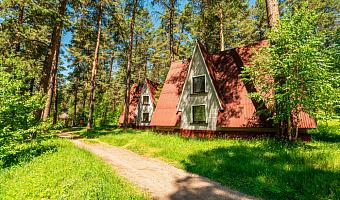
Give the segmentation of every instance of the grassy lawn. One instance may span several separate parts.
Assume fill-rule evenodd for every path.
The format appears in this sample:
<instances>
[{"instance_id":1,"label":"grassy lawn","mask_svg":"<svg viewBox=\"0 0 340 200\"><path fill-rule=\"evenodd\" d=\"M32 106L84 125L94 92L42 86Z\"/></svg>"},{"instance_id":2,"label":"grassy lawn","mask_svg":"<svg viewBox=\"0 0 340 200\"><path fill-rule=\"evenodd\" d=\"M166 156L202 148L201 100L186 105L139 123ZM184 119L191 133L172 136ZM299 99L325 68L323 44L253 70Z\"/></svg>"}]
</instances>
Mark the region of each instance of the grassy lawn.
<instances>
[{"instance_id":1,"label":"grassy lawn","mask_svg":"<svg viewBox=\"0 0 340 200\"><path fill-rule=\"evenodd\" d=\"M33 158L29 161L14 165L6 168L0 169L0 199L125 199L150 199L149 197L123 178L119 177L111 167L99 158L87 151L77 147L71 141L60 139L47 140L43 142L52 144L57 148L46 151L39 156Z\"/></svg>"},{"instance_id":2,"label":"grassy lawn","mask_svg":"<svg viewBox=\"0 0 340 200\"><path fill-rule=\"evenodd\" d=\"M140 131L130 130L126 132L119 130L109 131L99 130L90 137L93 138L96 134L96 139L109 144L122 147L133 151L140 154L162 159L173 164L178 167L204 176L247 194L253 195L267 199L340 199L340 135L339 126L328 128L322 127L313 134L313 142L299 145L300 146L293 146L270 140L224 140L220 139L210 140L206 140L194 138L183 138L176 135L163 135L147 131ZM322 133L323 129L334 131L333 135Z\"/></svg>"}]
</instances>

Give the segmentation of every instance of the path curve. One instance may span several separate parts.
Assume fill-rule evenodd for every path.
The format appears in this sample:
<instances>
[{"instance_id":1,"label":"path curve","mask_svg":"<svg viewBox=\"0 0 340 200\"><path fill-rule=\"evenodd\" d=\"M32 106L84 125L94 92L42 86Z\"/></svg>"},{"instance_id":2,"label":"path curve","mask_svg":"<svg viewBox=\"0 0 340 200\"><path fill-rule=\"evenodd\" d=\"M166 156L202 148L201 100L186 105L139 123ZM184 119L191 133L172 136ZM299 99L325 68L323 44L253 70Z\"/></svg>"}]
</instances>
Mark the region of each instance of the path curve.
<instances>
[{"instance_id":1,"label":"path curve","mask_svg":"<svg viewBox=\"0 0 340 200\"><path fill-rule=\"evenodd\" d=\"M140 155L132 152L126 149L112 146L105 143L99 144L85 143L81 140L72 140L77 146L90 151L95 154L106 162L115 166L119 174L135 184L139 187L151 193L151 194L155 199L166 200L221 200L223 199L238 200L259 199L233 190L216 182L210 181L209 179L175 167L161 160Z\"/></svg>"}]
</instances>

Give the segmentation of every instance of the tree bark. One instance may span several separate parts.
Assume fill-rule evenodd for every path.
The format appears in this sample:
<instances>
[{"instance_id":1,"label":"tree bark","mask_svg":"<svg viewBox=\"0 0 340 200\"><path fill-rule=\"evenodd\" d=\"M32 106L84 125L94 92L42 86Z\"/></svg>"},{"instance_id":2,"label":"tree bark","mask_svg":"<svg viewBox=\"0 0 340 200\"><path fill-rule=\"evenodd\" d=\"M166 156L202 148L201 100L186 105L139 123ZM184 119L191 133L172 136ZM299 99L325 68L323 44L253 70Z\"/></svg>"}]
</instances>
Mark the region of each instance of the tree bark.
<instances>
[{"instance_id":1,"label":"tree bark","mask_svg":"<svg viewBox=\"0 0 340 200\"><path fill-rule=\"evenodd\" d=\"M20 9L19 13L18 22L19 26L22 26L23 22L24 7L23 5L19 5ZM16 45L16 52L19 52L20 50L20 41L18 41L18 43Z\"/></svg>"},{"instance_id":2,"label":"tree bark","mask_svg":"<svg viewBox=\"0 0 340 200\"><path fill-rule=\"evenodd\" d=\"M203 36L207 52L208 51L209 51L207 38L206 35L206 28L205 13L205 4L204 0L202 0L202 5L201 9L203 24Z\"/></svg>"},{"instance_id":3,"label":"tree bark","mask_svg":"<svg viewBox=\"0 0 340 200\"><path fill-rule=\"evenodd\" d=\"M83 108L82 117L85 117L85 113L86 103L87 95L88 81L88 68L86 71L86 78L84 91L83 96L84 100L83 98Z\"/></svg>"},{"instance_id":4,"label":"tree bark","mask_svg":"<svg viewBox=\"0 0 340 200\"><path fill-rule=\"evenodd\" d=\"M57 76L55 77L54 88L54 106L53 121L53 125L57 124L57 115L58 111L57 109L58 101L57 103L58 94L57 96L58 91Z\"/></svg>"},{"instance_id":5,"label":"tree bark","mask_svg":"<svg viewBox=\"0 0 340 200\"><path fill-rule=\"evenodd\" d=\"M136 66L137 62L137 58L138 44L138 32L136 33L135 42L135 56L134 54L135 59L133 71L133 74L135 74Z\"/></svg>"},{"instance_id":6,"label":"tree bark","mask_svg":"<svg viewBox=\"0 0 340 200\"><path fill-rule=\"evenodd\" d=\"M145 58L145 66L144 71L145 69L144 76L144 81L146 79L147 75L147 55Z\"/></svg>"},{"instance_id":7,"label":"tree bark","mask_svg":"<svg viewBox=\"0 0 340 200\"><path fill-rule=\"evenodd\" d=\"M171 5L170 10L170 62L169 66L171 66L171 62L172 63L174 59L173 42L173 27L174 21L173 23L174 13L174 8L175 0L170 0Z\"/></svg>"},{"instance_id":8,"label":"tree bark","mask_svg":"<svg viewBox=\"0 0 340 200\"><path fill-rule=\"evenodd\" d=\"M75 94L74 107L74 111L73 122L73 126L76 126L76 122L77 110L78 94L78 87L79 79L78 74L77 74L75 86L75 92L74 96ZM79 68L79 65L78 66Z\"/></svg>"},{"instance_id":9,"label":"tree bark","mask_svg":"<svg viewBox=\"0 0 340 200\"><path fill-rule=\"evenodd\" d=\"M136 8L137 4L137 0L134 0L132 15L132 19L131 23L129 41L129 45L127 61L127 76L126 89L124 111L124 118L123 129L126 130L127 130L128 120L129 109L130 99L130 89L131 71L131 62L132 46L133 34L135 19Z\"/></svg>"},{"instance_id":10,"label":"tree bark","mask_svg":"<svg viewBox=\"0 0 340 200\"><path fill-rule=\"evenodd\" d=\"M87 125L87 131L90 132L93 119L94 101L95 93L96 81L97 67L99 52L99 48L101 31L102 13L103 5L103 1L101 0L100 2L100 6L98 24L98 30L97 39L94 57L93 64L91 82L90 100L89 107L89 115Z\"/></svg>"},{"instance_id":11,"label":"tree bark","mask_svg":"<svg viewBox=\"0 0 340 200\"><path fill-rule=\"evenodd\" d=\"M33 96L33 91L34 93L33 89L34 91L34 86L35 78L32 78L30 82L30 96Z\"/></svg>"},{"instance_id":12,"label":"tree bark","mask_svg":"<svg viewBox=\"0 0 340 200\"><path fill-rule=\"evenodd\" d=\"M220 20L220 51L224 51L224 42L223 27L223 11L222 4L222 0L220 0L219 8Z\"/></svg>"},{"instance_id":13,"label":"tree bark","mask_svg":"<svg viewBox=\"0 0 340 200\"><path fill-rule=\"evenodd\" d=\"M279 13L278 0L266 0L267 15L268 21L268 27L271 29L275 28L276 24L277 26L277 21L280 17Z\"/></svg>"},{"instance_id":14,"label":"tree bark","mask_svg":"<svg viewBox=\"0 0 340 200\"><path fill-rule=\"evenodd\" d=\"M57 78L57 74L58 70L57 68L58 66L57 62L58 64L59 51L55 51L53 55L52 69L51 73L52 72L49 83L48 88L46 104L44 105L46 105L44 110L43 119L45 121L47 120L50 114L51 106L53 95L55 79ZM62 29L58 30L60 37L57 41L57 49L61 48L60 47L61 35L61 30Z\"/></svg>"},{"instance_id":15,"label":"tree bark","mask_svg":"<svg viewBox=\"0 0 340 200\"><path fill-rule=\"evenodd\" d=\"M179 56L180 43L182 39L182 35L184 30L184 23L181 25L180 36L178 40L178 43L176 53L177 56Z\"/></svg>"},{"instance_id":16,"label":"tree bark","mask_svg":"<svg viewBox=\"0 0 340 200\"><path fill-rule=\"evenodd\" d=\"M51 45L52 46L51 51L51 59L46 61L48 61L47 66L48 69L52 69L52 74L49 81L48 88L47 96L46 105L43 116L43 120L46 121L49 116L51 108L52 97L53 97L54 84L57 74L58 61L61 38L61 37L63 26L63 22L61 19L61 22L56 25L54 29L55 33L55 39ZM60 1L60 5L58 13L59 13L60 17L64 16L66 9L67 1L69 0L63 0L65 1ZM43 89L45 93L45 85L41 85ZM52 35L52 40L53 38L53 33Z\"/></svg>"}]
</instances>

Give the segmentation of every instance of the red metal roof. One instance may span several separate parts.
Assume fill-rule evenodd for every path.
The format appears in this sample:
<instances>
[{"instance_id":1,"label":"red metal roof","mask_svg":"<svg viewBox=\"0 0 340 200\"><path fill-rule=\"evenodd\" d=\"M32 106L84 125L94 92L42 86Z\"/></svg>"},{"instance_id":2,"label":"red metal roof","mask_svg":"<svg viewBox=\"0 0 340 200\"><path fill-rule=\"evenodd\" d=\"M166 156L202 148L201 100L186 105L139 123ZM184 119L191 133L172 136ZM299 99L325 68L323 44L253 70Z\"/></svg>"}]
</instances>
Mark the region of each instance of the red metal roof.
<instances>
[{"instance_id":1,"label":"red metal roof","mask_svg":"<svg viewBox=\"0 0 340 200\"><path fill-rule=\"evenodd\" d=\"M256 87L247 83L245 84L241 79L240 74L244 65L250 65L250 59L253 54L253 49L257 50L262 46L268 46L269 42L266 40L262 41L221 52L213 53L212 56L214 61L216 74L220 75L217 77L219 90L222 95L222 100L224 104L225 108L223 111L219 111L218 118L217 127L260 127L262 128L273 127L272 121L268 121L266 116L259 116L255 112L260 109L260 103L247 97L247 94L256 90ZM316 128L315 120L306 113L300 113L299 116L300 120L299 124L299 128Z\"/></svg>"},{"instance_id":2,"label":"red metal roof","mask_svg":"<svg viewBox=\"0 0 340 200\"><path fill-rule=\"evenodd\" d=\"M177 107L182 91L183 87L187 74L188 68L190 63L190 59L186 59L186 60L174 62L172 63L170 68L161 93L159 98L158 103L152 118L150 125L152 126L156 125L157 126L180 126L181 112L177 112Z\"/></svg>"},{"instance_id":3,"label":"red metal roof","mask_svg":"<svg viewBox=\"0 0 340 200\"><path fill-rule=\"evenodd\" d=\"M250 127L266 128L273 127L272 121L267 121L267 117L263 116L259 116L255 112L260 109L261 104L245 96L249 93L255 90L252 85L244 83L239 76L244 65L250 65L250 58L253 54L253 47L257 50L262 46L268 46L269 44L267 40L251 44L228 50L211 54L207 52L203 45L199 43L201 50L214 85L220 99L221 104L224 109L218 112L217 127ZM190 60L185 62L179 61L172 63L169 72L159 99L158 104L151 121L151 125L158 126L179 126L181 114L180 112L176 112L177 106L183 87L186 78ZM305 113L300 113L299 116L300 119L299 128L316 128L315 120Z\"/></svg>"}]
</instances>

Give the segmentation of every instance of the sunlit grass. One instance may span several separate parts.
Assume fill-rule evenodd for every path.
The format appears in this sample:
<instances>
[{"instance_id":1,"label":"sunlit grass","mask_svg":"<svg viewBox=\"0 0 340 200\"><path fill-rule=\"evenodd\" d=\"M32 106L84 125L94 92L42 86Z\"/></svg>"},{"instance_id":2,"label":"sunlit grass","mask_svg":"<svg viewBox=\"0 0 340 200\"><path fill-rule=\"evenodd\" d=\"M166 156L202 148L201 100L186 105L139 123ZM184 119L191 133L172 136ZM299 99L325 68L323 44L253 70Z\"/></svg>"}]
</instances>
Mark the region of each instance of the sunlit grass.
<instances>
[{"instance_id":1,"label":"sunlit grass","mask_svg":"<svg viewBox=\"0 0 340 200\"><path fill-rule=\"evenodd\" d=\"M340 143L336 142L319 140L297 146L294 146L272 140L228 140L224 139L206 140L194 138L185 138L174 135L163 135L146 131L133 131L123 132L120 130L116 130L110 134L104 135L96 137L101 141L113 145L129 149L137 153L163 159L168 162L172 163L176 166L212 179L239 191L267 199L340 199Z\"/></svg>"},{"instance_id":2,"label":"sunlit grass","mask_svg":"<svg viewBox=\"0 0 340 200\"><path fill-rule=\"evenodd\" d=\"M55 151L47 152L27 162L0 170L0 199L125 199L150 199L137 188L116 174L112 167L91 153L83 149L77 147L69 141L58 139L49 142L59 145Z\"/></svg>"}]
</instances>

